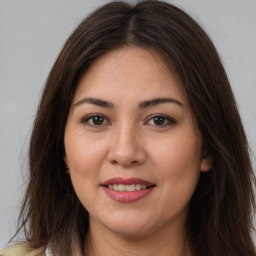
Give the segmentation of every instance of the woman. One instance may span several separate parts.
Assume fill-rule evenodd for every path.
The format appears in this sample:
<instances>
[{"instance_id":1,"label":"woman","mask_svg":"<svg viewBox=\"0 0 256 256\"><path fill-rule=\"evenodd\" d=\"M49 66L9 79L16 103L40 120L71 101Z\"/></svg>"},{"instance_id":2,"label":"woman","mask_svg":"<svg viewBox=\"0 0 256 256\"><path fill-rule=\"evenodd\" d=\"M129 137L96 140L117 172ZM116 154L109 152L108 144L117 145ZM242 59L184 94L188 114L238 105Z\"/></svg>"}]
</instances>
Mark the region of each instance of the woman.
<instances>
[{"instance_id":1,"label":"woman","mask_svg":"<svg viewBox=\"0 0 256 256\"><path fill-rule=\"evenodd\" d=\"M161 1L143 1L134 6L121 2L112 2L97 10L81 23L68 39L49 74L36 117L30 143L30 179L21 214L19 231L24 230L27 241L3 251L2 255L116 255L244 255L256 255L251 235L252 227L252 216L255 205L253 190L254 178L249 156L246 138L233 95L226 75L215 48L201 27L185 13L176 7Z\"/></svg>"}]
</instances>

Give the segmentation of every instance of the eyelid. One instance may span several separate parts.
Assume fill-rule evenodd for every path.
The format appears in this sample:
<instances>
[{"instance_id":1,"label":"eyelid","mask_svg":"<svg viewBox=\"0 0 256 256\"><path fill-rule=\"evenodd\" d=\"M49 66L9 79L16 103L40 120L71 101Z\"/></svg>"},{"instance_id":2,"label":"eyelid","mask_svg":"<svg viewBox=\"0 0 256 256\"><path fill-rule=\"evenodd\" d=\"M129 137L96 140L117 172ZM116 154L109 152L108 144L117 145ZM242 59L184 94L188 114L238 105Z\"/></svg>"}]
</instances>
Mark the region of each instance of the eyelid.
<instances>
[{"instance_id":1,"label":"eyelid","mask_svg":"<svg viewBox=\"0 0 256 256\"><path fill-rule=\"evenodd\" d=\"M85 125L95 128L99 128L107 125L111 125L111 123L107 117L103 114L98 113L94 113L86 116L81 119L81 123L82 123ZM172 125L178 122L173 118L165 114L162 114L158 113L156 114L150 115L147 119L147 120L144 124L155 126L161 128ZM161 125L153 124L149 124L150 120L157 117L164 118L169 123ZM94 125L89 123L88 121L95 117L99 117L105 119L103 120L108 122L98 125Z\"/></svg>"},{"instance_id":2,"label":"eyelid","mask_svg":"<svg viewBox=\"0 0 256 256\"><path fill-rule=\"evenodd\" d=\"M110 125L111 123L105 115L97 113L92 113L94 114L90 114L82 118L81 122L85 125L95 128L97 128L102 127L106 125ZM107 121L109 123L100 125L95 125L89 124L89 122L88 121L94 117L100 117Z\"/></svg>"},{"instance_id":3,"label":"eyelid","mask_svg":"<svg viewBox=\"0 0 256 256\"><path fill-rule=\"evenodd\" d=\"M147 124L148 124L150 120L156 117L161 117L166 119L166 121L167 119L169 123L168 124L160 125L155 125L153 126L160 127L164 127L172 125L178 122L173 118L167 115L158 113L159 114L154 114L148 117L146 122L144 123Z\"/></svg>"}]
</instances>

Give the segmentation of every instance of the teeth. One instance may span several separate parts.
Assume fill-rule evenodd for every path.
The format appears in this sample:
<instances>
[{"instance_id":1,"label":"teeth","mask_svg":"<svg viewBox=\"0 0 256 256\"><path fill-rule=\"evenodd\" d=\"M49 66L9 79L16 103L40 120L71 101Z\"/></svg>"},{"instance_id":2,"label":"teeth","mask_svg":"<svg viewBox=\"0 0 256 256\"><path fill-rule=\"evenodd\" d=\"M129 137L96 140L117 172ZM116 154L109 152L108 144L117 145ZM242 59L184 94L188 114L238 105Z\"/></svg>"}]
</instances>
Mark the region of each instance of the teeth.
<instances>
[{"instance_id":1,"label":"teeth","mask_svg":"<svg viewBox=\"0 0 256 256\"><path fill-rule=\"evenodd\" d=\"M126 191L126 185L119 184L118 186L118 190L121 191Z\"/></svg>"},{"instance_id":2,"label":"teeth","mask_svg":"<svg viewBox=\"0 0 256 256\"><path fill-rule=\"evenodd\" d=\"M128 188L125 190L130 191L135 191L135 186L137 185L131 184L133 185L129 185L125 186Z\"/></svg>"},{"instance_id":3,"label":"teeth","mask_svg":"<svg viewBox=\"0 0 256 256\"><path fill-rule=\"evenodd\" d=\"M136 189L137 190L141 190L142 186L143 185L137 184L135 185Z\"/></svg>"},{"instance_id":4,"label":"teeth","mask_svg":"<svg viewBox=\"0 0 256 256\"><path fill-rule=\"evenodd\" d=\"M108 187L109 189L122 192L122 191L127 192L127 191L130 192L136 191L140 190L148 188L147 187L146 185L136 184L127 185L121 184L114 184L112 185L108 185Z\"/></svg>"}]
</instances>

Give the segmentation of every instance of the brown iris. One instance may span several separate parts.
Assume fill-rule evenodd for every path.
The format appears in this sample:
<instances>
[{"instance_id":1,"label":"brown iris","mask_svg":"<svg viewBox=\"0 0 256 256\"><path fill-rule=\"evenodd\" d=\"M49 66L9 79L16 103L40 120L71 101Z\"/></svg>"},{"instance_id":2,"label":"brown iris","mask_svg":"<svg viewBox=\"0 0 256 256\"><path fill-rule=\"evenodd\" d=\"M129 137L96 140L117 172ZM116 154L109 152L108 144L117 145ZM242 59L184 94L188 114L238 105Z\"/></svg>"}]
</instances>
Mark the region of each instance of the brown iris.
<instances>
[{"instance_id":1,"label":"brown iris","mask_svg":"<svg viewBox=\"0 0 256 256\"><path fill-rule=\"evenodd\" d=\"M92 121L94 125L102 125L104 122L104 118L99 116L96 116L92 118Z\"/></svg>"},{"instance_id":2,"label":"brown iris","mask_svg":"<svg viewBox=\"0 0 256 256\"><path fill-rule=\"evenodd\" d=\"M159 125L159 126L163 125L165 121L165 117L154 117L154 124Z\"/></svg>"}]
</instances>

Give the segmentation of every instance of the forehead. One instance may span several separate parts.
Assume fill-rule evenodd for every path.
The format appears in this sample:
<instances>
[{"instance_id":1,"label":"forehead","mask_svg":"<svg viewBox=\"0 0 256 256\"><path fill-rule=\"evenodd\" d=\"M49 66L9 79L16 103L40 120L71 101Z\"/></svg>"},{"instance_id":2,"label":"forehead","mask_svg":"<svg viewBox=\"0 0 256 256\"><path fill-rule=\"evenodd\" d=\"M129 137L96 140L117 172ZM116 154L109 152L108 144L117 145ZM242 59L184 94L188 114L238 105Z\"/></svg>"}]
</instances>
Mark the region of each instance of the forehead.
<instances>
[{"instance_id":1,"label":"forehead","mask_svg":"<svg viewBox=\"0 0 256 256\"><path fill-rule=\"evenodd\" d=\"M135 96L138 98L150 98L158 96L163 97L170 96L179 98L186 102L187 98L181 82L176 75L166 63L161 55L151 49L147 49L139 47L124 47L109 52L96 59L89 67L79 82L75 93L74 100L77 100L84 95L102 97L124 97Z\"/></svg>"}]
</instances>

